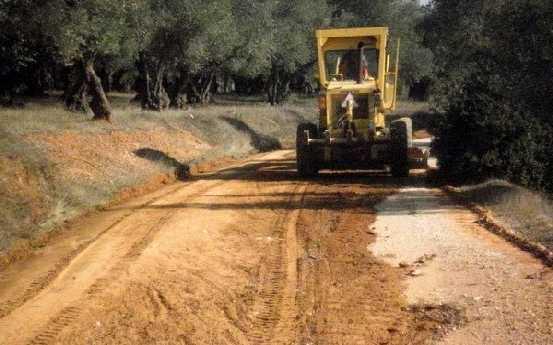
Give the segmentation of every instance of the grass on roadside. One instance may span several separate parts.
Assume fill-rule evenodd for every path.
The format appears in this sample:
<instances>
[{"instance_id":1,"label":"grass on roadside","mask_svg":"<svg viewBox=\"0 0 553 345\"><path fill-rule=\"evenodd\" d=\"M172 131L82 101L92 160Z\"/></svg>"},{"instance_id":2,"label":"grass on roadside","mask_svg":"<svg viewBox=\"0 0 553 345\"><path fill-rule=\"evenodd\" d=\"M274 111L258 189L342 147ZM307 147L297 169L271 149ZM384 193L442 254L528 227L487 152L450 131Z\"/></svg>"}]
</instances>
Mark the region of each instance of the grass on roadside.
<instances>
[{"instance_id":1,"label":"grass on roadside","mask_svg":"<svg viewBox=\"0 0 553 345\"><path fill-rule=\"evenodd\" d=\"M38 232L48 231L64 221L109 202L122 190L146 183L160 175L171 175L177 167L183 167L192 162L217 159L223 156L242 156L253 151L266 151L278 147L293 147L297 123L313 120L317 113L315 98L295 97L282 106L271 107L260 98L228 96L216 98L214 104L160 112L144 111L133 101L131 94L109 94L114 111L113 122L91 121L92 115L66 111L57 94L47 98L29 99L24 108L0 108L0 210L0 253L18 240L32 240Z\"/></svg>"},{"instance_id":2,"label":"grass on roadside","mask_svg":"<svg viewBox=\"0 0 553 345\"><path fill-rule=\"evenodd\" d=\"M461 187L460 192L462 197L486 208L492 211L498 220L511 228L525 239L534 242L541 243L549 249L553 251L553 202L544 195L537 193L501 180L491 180L481 184L470 186Z\"/></svg>"}]
</instances>

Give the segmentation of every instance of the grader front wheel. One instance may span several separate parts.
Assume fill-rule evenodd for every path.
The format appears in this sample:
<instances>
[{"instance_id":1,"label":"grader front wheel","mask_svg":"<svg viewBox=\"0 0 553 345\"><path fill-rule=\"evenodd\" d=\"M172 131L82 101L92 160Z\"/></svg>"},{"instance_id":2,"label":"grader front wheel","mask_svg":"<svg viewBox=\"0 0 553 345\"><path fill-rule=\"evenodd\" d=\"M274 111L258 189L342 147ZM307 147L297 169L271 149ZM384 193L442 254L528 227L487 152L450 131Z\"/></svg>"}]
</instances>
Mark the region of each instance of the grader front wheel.
<instances>
[{"instance_id":1,"label":"grader front wheel","mask_svg":"<svg viewBox=\"0 0 553 345\"><path fill-rule=\"evenodd\" d=\"M405 177L409 176L409 166L408 151L412 144L412 120L409 118L402 118L392 122L390 127L391 141L391 150L392 154L391 173L393 177Z\"/></svg>"},{"instance_id":2,"label":"grader front wheel","mask_svg":"<svg viewBox=\"0 0 553 345\"><path fill-rule=\"evenodd\" d=\"M301 124L297 127L296 146L296 152L297 168L298 174L302 177L311 177L318 174L318 165L315 153L312 147L308 145L308 138L315 138L317 134L317 127L313 124L306 123L308 124Z\"/></svg>"}]
</instances>

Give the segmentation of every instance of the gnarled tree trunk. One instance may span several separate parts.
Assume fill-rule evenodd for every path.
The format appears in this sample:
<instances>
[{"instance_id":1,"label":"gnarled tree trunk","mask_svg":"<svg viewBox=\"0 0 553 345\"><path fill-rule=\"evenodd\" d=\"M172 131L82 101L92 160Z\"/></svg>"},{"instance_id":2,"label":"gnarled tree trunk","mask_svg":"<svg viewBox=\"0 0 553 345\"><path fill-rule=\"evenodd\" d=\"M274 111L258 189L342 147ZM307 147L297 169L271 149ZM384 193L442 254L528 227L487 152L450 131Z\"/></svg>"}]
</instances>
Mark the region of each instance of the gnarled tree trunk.
<instances>
[{"instance_id":1,"label":"gnarled tree trunk","mask_svg":"<svg viewBox=\"0 0 553 345\"><path fill-rule=\"evenodd\" d=\"M273 64L271 68L271 74L268 81L266 88L269 103L273 106L279 103L280 99L279 95L280 75L279 67Z\"/></svg>"},{"instance_id":2,"label":"gnarled tree trunk","mask_svg":"<svg viewBox=\"0 0 553 345\"><path fill-rule=\"evenodd\" d=\"M277 86L277 104L279 104L283 102L289 96L290 92L290 79L288 75L284 73L281 77Z\"/></svg>"},{"instance_id":3,"label":"gnarled tree trunk","mask_svg":"<svg viewBox=\"0 0 553 345\"><path fill-rule=\"evenodd\" d=\"M76 111L82 111L87 112L90 108L94 115L93 119L111 121L111 117L112 111L111 106L104 91L101 80L95 72L93 60L78 60L73 67L73 69L69 76L63 98L66 106L69 110Z\"/></svg>"},{"instance_id":4,"label":"gnarled tree trunk","mask_svg":"<svg viewBox=\"0 0 553 345\"><path fill-rule=\"evenodd\" d=\"M193 103L198 103L203 104L210 103L211 99L212 86L215 75L214 71L210 70L206 71L203 71L189 82L189 86L190 94L189 101Z\"/></svg>"},{"instance_id":5,"label":"gnarled tree trunk","mask_svg":"<svg viewBox=\"0 0 553 345\"><path fill-rule=\"evenodd\" d=\"M85 64L85 73L86 81L88 85L88 93L92 96L90 104L90 107L94 114L93 120L105 120L109 122L111 121L111 117L112 111L111 106L104 91L101 80L97 75L94 69L93 62L88 60Z\"/></svg>"},{"instance_id":6,"label":"gnarled tree trunk","mask_svg":"<svg viewBox=\"0 0 553 345\"><path fill-rule=\"evenodd\" d=\"M71 111L87 112L90 109L88 104L87 93L88 85L86 82L85 68L83 62L79 60L74 63L67 77L66 85L63 96L64 103L67 109Z\"/></svg>"},{"instance_id":7,"label":"gnarled tree trunk","mask_svg":"<svg viewBox=\"0 0 553 345\"><path fill-rule=\"evenodd\" d=\"M149 61L149 60L144 53L142 53L137 64L140 76L137 82L137 94L136 98L140 100L143 109L159 111L167 109L169 107L170 101L169 96L165 88L164 82L165 72L165 66L160 62Z\"/></svg>"}]
</instances>

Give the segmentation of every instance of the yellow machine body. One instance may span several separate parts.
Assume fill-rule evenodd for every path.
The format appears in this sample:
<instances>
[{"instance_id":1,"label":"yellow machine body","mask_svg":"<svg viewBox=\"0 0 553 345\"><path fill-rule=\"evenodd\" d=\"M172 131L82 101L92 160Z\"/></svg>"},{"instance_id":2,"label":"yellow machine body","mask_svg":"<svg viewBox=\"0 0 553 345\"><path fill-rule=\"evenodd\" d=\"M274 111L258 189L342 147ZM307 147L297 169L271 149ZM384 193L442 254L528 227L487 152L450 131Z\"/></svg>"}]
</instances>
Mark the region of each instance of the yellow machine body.
<instances>
[{"instance_id":1,"label":"yellow machine body","mask_svg":"<svg viewBox=\"0 0 553 345\"><path fill-rule=\"evenodd\" d=\"M351 93L356 102L353 112L353 121L357 129L371 129L375 132L385 127L385 113L395 109L399 54L399 45L395 58L395 68L391 70L390 56L387 51L389 29L385 27L369 27L365 28L325 29L315 31L316 35L318 54L318 67L321 90L319 103L320 113L319 127L329 130L331 136L338 137L343 135L336 122L349 111L346 107L342 106L345 98ZM360 45L369 51L371 69L368 74L354 81L340 73L341 52L358 52ZM362 130L358 133L368 139L369 131Z\"/></svg>"},{"instance_id":2,"label":"yellow machine body","mask_svg":"<svg viewBox=\"0 0 553 345\"><path fill-rule=\"evenodd\" d=\"M300 176L314 176L321 170L388 169L393 176L400 177L408 176L411 168L426 168L428 154L413 146L412 133L412 120L406 117L386 122L386 114L395 109L398 77L399 45L398 40L393 69L388 47L389 29L384 27L363 28L325 29L316 31L319 79L321 92L319 98L319 123L302 123L297 127L296 146L297 169Z\"/></svg>"}]
</instances>

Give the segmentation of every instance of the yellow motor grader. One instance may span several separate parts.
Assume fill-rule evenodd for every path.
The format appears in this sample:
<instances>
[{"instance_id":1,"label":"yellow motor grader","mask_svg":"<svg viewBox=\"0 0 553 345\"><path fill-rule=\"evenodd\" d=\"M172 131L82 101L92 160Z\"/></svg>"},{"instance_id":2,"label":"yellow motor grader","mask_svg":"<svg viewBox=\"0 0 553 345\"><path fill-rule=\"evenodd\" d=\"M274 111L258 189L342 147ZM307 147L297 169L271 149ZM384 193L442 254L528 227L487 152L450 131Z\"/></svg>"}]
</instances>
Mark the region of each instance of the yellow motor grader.
<instances>
[{"instance_id":1,"label":"yellow motor grader","mask_svg":"<svg viewBox=\"0 0 553 345\"><path fill-rule=\"evenodd\" d=\"M412 123L410 118L403 118L393 121L387 121L386 114L395 109L399 59L399 40L393 68L390 54L387 49L388 39L388 28L382 27L365 28L325 29L316 31L319 79L321 90L319 98L319 125L308 123L300 124L297 129L297 169L301 176L314 176L322 169L342 170L359 169L384 169L388 167L394 177L407 177L411 168L426 168L428 153L413 146L412 133Z\"/></svg>"}]
</instances>

